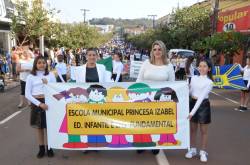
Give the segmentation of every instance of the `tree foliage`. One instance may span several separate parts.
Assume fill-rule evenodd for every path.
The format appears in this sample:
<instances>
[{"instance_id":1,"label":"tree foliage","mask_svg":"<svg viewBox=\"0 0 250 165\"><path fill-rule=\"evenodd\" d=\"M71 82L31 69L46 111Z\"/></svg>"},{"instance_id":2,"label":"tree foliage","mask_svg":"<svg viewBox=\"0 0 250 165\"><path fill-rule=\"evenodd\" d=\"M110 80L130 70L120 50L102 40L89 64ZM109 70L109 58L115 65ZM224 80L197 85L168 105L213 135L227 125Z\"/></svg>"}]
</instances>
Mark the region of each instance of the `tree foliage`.
<instances>
[{"instance_id":1,"label":"tree foliage","mask_svg":"<svg viewBox=\"0 0 250 165\"><path fill-rule=\"evenodd\" d=\"M164 41L164 42L169 49L174 48L186 48L190 49L192 45L192 43L205 37L209 35L210 33L210 20L209 11L205 9L202 9L196 6L193 6L189 8L177 9L171 14L171 22L165 25L162 25L157 28L149 33L147 31L146 33L141 35L142 36L135 36L134 40L132 36L131 38L130 36L130 40L137 46L137 42L133 42L134 41L139 39L152 38L152 40L158 39ZM136 41L141 44L144 43L146 48L148 45L142 41ZM138 46L142 48L143 45ZM149 41L144 41L147 42Z\"/></svg>"},{"instance_id":2,"label":"tree foliage","mask_svg":"<svg viewBox=\"0 0 250 165\"><path fill-rule=\"evenodd\" d=\"M55 47L59 46L63 46L71 48L76 48L83 47L87 48L92 47L97 47L105 43L112 38L112 34L102 34L97 31L97 29L90 27L87 25L83 23L76 23L72 24L58 24L57 27L57 33L54 33L53 39L51 39L51 46Z\"/></svg>"},{"instance_id":3,"label":"tree foliage","mask_svg":"<svg viewBox=\"0 0 250 165\"><path fill-rule=\"evenodd\" d=\"M54 9L45 9L43 6L43 1L41 0L34 0L30 2L26 1L17 0L15 6L16 12L12 13L11 20L12 18L11 29L12 35L17 41L19 45L22 45L30 41L34 43L39 37L43 35L49 37L52 35L53 24L50 20L54 15L57 11Z\"/></svg>"}]
</instances>

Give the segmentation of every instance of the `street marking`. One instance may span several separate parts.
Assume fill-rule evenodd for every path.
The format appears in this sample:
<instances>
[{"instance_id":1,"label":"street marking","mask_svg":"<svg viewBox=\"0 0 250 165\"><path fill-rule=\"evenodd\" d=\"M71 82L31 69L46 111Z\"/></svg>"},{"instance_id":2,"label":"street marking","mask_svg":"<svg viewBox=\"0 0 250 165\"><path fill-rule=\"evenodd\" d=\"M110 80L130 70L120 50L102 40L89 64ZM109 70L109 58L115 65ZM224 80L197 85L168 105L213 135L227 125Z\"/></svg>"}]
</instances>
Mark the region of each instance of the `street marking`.
<instances>
[{"instance_id":1,"label":"street marking","mask_svg":"<svg viewBox=\"0 0 250 165\"><path fill-rule=\"evenodd\" d=\"M157 161L158 165L170 165L166 156L163 151L164 150L160 150L160 152L155 156Z\"/></svg>"},{"instance_id":2,"label":"street marking","mask_svg":"<svg viewBox=\"0 0 250 165\"><path fill-rule=\"evenodd\" d=\"M215 95L216 95L223 98L228 101L238 105L240 104L236 101L229 98L225 97L224 96L214 92L210 92L213 93Z\"/></svg>"},{"instance_id":3,"label":"street marking","mask_svg":"<svg viewBox=\"0 0 250 165\"><path fill-rule=\"evenodd\" d=\"M18 111L9 116L0 122L0 126L1 125L5 123L16 116L23 111L21 110L19 111Z\"/></svg>"}]
</instances>

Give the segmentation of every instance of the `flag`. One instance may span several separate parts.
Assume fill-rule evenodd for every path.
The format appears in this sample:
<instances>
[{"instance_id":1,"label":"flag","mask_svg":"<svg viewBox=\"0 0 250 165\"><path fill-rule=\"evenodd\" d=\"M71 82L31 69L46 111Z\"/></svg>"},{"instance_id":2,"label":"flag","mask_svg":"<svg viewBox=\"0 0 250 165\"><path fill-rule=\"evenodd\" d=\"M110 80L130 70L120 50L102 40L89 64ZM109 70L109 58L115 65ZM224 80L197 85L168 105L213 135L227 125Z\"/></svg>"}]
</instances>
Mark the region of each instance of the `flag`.
<instances>
[{"instance_id":1,"label":"flag","mask_svg":"<svg viewBox=\"0 0 250 165\"><path fill-rule=\"evenodd\" d=\"M106 70L106 72L107 76L111 78L112 74L113 66L112 59L111 55L110 57L98 60L97 63L99 64L103 64L105 66Z\"/></svg>"},{"instance_id":2,"label":"flag","mask_svg":"<svg viewBox=\"0 0 250 165\"><path fill-rule=\"evenodd\" d=\"M246 86L243 80L243 78L241 74L241 69L240 71L239 65L235 64L236 65L231 64L230 65L216 66L214 67L212 71L214 82L214 86L215 88L232 89L237 89L241 90L246 89Z\"/></svg>"}]
</instances>

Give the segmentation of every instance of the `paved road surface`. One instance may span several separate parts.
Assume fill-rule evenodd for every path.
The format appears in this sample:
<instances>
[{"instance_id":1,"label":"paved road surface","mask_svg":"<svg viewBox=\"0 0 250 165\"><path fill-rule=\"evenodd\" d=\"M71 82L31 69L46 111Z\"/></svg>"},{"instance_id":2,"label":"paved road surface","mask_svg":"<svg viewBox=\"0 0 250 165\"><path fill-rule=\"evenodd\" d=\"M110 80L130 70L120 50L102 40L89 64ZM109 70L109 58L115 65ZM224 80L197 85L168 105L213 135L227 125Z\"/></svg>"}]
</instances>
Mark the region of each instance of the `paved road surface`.
<instances>
[{"instance_id":1,"label":"paved road surface","mask_svg":"<svg viewBox=\"0 0 250 165\"><path fill-rule=\"evenodd\" d=\"M92 152L87 154L77 151L71 151L55 150L55 158L44 158L39 161L36 157L37 150L35 132L29 125L29 108L22 108L20 113L3 124L0 124L0 164L5 165L79 165L137 165L141 164L146 165L157 165L157 160L165 157L159 157L157 158L149 152L138 155L135 151L108 151ZM212 122L209 129L209 145L208 149L209 157L208 165L234 165L238 164L245 165L250 165L250 141L250 112L241 113L233 109L238 106L237 102L239 102L239 92L233 91L215 90L216 95L214 94L211 95L212 111ZM20 110L16 107L18 103L18 99L17 92L19 95L19 88L17 87L0 94L0 122L7 117L12 114ZM165 150L164 152L170 165L196 165L201 164L198 159L188 160L184 158L186 150Z\"/></svg>"}]
</instances>

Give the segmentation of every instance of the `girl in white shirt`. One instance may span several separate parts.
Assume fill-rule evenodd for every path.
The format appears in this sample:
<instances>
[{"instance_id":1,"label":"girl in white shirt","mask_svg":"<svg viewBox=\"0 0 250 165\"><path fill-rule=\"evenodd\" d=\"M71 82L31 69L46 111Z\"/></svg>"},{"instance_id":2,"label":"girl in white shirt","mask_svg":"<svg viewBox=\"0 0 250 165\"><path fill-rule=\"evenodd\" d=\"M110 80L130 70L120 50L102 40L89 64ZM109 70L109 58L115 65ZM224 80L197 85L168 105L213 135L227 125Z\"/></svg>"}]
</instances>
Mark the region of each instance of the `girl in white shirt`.
<instances>
[{"instance_id":1,"label":"girl in white shirt","mask_svg":"<svg viewBox=\"0 0 250 165\"><path fill-rule=\"evenodd\" d=\"M18 106L18 108L22 108L24 104L25 98L25 92L26 80L32 69L33 63L34 60L31 58L31 54L27 51L24 51L22 54L21 59L20 59L18 64L17 65L17 72L19 73L20 79L21 94L20 95L20 102Z\"/></svg>"},{"instance_id":2,"label":"girl in white shirt","mask_svg":"<svg viewBox=\"0 0 250 165\"><path fill-rule=\"evenodd\" d=\"M52 149L48 150L48 147L47 147L45 142L47 138L46 129L47 128L46 121L46 115L45 110L49 109L47 108L49 107L45 104L44 91L44 84L46 84L49 82L56 82L56 80L54 74L49 72L48 67L47 60L42 56L37 56L34 61L33 67L31 73L27 78L26 83L25 95L27 99L31 102L31 114L30 123L32 127L37 129L38 136L39 150L38 155L37 153L37 158L42 158L45 154L45 150L46 148L48 157L53 157L53 151Z\"/></svg>"},{"instance_id":3,"label":"girl in white shirt","mask_svg":"<svg viewBox=\"0 0 250 165\"><path fill-rule=\"evenodd\" d=\"M121 61L122 55L119 53L115 53L117 54L114 54L113 60L112 64L113 62L113 71L112 78L114 81L115 82L122 82L122 72L124 68L124 66Z\"/></svg>"},{"instance_id":4,"label":"girl in white shirt","mask_svg":"<svg viewBox=\"0 0 250 165\"><path fill-rule=\"evenodd\" d=\"M59 76L55 79L57 79L57 82L67 82L67 67L65 63L64 62L64 58L62 54L59 54L57 57L58 62L55 67L58 75Z\"/></svg>"},{"instance_id":5,"label":"girl in white shirt","mask_svg":"<svg viewBox=\"0 0 250 165\"><path fill-rule=\"evenodd\" d=\"M200 161L205 162L207 162L207 152L205 151L207 146L208 130L208 126L211 121L211 116L210 103L208 97L209 93L212 91L213 86L212 75L212 71L211 73L212 66L210 62L206 60L203 60L199 62L198 70L199 69L200 76L194 76L191 78L190 87L190 94L192 98L191 97L190 104L190 113L188 117L188 118L191 122L190 121L191 129L191 149L186 153L185 157L187 158L191 158L197 155L197 149L193 147L197 146L196 145L196 135L198 130L198 126L200 126L201 134L201 144L200 157Z\"/></svg>"},{"instance_id":6,"label":"girl in white shirt","mask_svg":"<svg viewBox=\"0 0 250 165\"><path fill-rule=\"evenodd\" d=\"M242 112L245 112L247 110L247 106L249 98L250 86L250 57L247 57L246 61L246 65L243 69L239 64L241 70L243 73L243 79L245 84L247 88L247 89L241 91L241 95L240 104L239 110Z\"/></svg>"}]
</instances>

